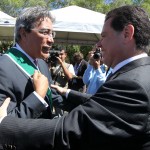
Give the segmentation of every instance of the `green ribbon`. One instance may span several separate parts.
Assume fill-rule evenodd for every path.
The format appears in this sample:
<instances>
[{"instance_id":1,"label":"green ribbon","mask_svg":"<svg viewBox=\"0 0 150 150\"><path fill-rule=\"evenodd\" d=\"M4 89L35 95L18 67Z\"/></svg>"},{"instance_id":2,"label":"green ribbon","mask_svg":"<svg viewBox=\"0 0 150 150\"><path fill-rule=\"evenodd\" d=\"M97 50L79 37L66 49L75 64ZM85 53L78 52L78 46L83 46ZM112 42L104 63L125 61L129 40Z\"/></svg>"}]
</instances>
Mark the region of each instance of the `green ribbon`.
<instances>
[{"instance_id":1,"label":"green ribbon","mask_svg":"<svg viewBox=\"0 0 150 150\"><path fill-rule=\"evenodd\" d=\"M7 54L16 62L14 63L16 63L26 72L31 76L33 75L35 70L37 70L36 66L31 62L27 56L20 51L14 48L9 49L6 53ZM48 94L46 94L49 100L50 104L50 107L52 111L52 100L51 91L49 87L47 93Z\"/></svg>"}]
</instances>

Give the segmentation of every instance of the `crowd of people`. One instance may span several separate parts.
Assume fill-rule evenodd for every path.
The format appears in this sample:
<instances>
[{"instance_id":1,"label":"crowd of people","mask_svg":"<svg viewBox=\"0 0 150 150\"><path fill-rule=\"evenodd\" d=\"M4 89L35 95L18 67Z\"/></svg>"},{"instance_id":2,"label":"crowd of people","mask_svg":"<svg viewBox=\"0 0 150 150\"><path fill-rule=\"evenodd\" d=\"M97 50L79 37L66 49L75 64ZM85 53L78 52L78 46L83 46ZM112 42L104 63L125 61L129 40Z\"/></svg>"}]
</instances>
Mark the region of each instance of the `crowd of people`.
<instances>
[{"instance_id":1,"label":"crowd of people","mask_svg":"<svg viewBox=\"0 0 150 150\"><path fill-rule=\"evenodd\" d=\"M53 30L53 22L54 20L49 11L41 7L34 7L26 8L18 17L16 21L15 32L15 43L13 47L8 50L8 52L0 57L0 146L0 150L7 150L11 149L24 150L30 149L35 150L48 150L52 149L63 150L73 150L77 149L82 150L84 149L89 150L97 149L108 150L112 149L117 150L150 150L150 82L149 78L150 68L150 59L147 54L150 41L150 21L148 15L141 7L137 6L126 5L109 11L106 15L100 39L97 45L99 53L96 57L97 49L90 51L87 63L80 52L75 53L73 57L75 64L69 64L65 62L67 55L66 49L61 49L57 58L58 62L52 73L45 60L49 57L49 52L54 42L55 33ZM69 112L57 118L53 113L53 107Z\"/></svg>"}]
</instances>

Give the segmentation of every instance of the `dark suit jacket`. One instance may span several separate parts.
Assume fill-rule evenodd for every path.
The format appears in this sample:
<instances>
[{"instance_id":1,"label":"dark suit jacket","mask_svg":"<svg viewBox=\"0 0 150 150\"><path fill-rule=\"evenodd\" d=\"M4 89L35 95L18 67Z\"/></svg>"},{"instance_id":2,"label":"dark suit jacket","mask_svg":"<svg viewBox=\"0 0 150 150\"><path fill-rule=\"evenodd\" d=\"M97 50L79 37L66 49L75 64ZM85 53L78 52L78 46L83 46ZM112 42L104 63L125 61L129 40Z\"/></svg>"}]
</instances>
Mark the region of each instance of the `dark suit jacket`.
<instances>
[{"instance_id":1,"label":"dark suit jacket","mask_svg":"<svg viewBox=\"0 0 150 150\"><path fill-rule=\"evenodd\" d=\"M90 97L90 95L83 94L76 91L71 91L68 96L68 101L78 107L72 110L69 114L60 118L51 120L26 120L15 118L6 117L0 125L0 139L2 148L16 147L20 150L31 149L39 149L43 150L52 149L63 150L67 149L74 150L150 150L150 57L138 59L132 62L123 67L119 70L107 81L103 85L94 96Z\"/></svg>"},{"instance_id":2,"label":"dark suit jacket","mask_svg":"<svg viewBox=\"0 0 150 150\"><path fill-rule=\"evenodd\" d=\"M8 115L21 118L40 118L38 117L46 118L50 118L52 117L52 113L50 107L47 108L43 105L35 94L33 94L34 88L31 80L24 72L20 70L16 64L5 55L1 56L0 57L0 106L5 98L9 96L11 98L11 102L8 109ZM40 59L38 61L38 66L42 74L44 74L48 78L50 84L52 81L50 73L48 69L48 67L44 60ZM60 95L59 96L55 90L52 90L52 96L54 106L57 102L57 104L62 101L62 97ZM46 97L45 99L49 105L50 105L49 101Z\"/></svg>"},{"instance_id":3,"label":"dark suit jacket","mask_svg":"<svg viewBox=\"0 0 150 150\"><path fill-rule=\"evenodd\" d=\"M76 83L75 84L72 80L69 84L69 86L71 89L79 91L79 89L83 89L83 86L86 84L83 83L83 79L81 78L74 78L76 79ZM86 60L85 62L84 58L81 63L81 64L78 69L77 76L82 77L83 77L83 75L87 67L87 63L88 64Z\"/></svg>"}]
</instances>

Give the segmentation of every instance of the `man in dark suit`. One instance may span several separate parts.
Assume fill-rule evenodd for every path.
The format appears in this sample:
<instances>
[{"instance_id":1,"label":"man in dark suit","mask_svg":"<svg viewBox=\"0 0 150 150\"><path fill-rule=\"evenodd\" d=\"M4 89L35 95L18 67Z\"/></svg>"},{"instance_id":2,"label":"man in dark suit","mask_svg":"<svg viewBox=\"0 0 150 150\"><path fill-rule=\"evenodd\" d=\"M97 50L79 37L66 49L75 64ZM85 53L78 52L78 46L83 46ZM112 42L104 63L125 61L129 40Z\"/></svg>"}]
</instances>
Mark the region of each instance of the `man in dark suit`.
<instances>
[{"instance_id":1,"label":"man in dark suit","mask_svg":"<svg viewBox=\"0 0 150 150\"><path fill-rule=\"evenodd\" d=\"M54 34L52 25L53 19L49 11L44 8L40 7L31 7L33 8L28 8L20 14L16 21L15 30L15 43L13 47L8 50L6 54L0 56L0 104L2 104L4 98L8 96L12 99L11 100L8 110L8 115L21 118L52 118L52 108L57 102L58 107L60 101L61 103L62 98L55 90L51 90L49 87L52 82L51 76L49 72L48 67L44 60L49 56L49 52L52 45L54 41ZM42 78L41 83L35 84L32 79L32 74L33 76L35 69L42 73ZM48 82L46 81L48 77Z\"/></svg>"},{"instance_id":2,"label":"man in dark suit","mask_svg":"<svg viewBox=\"0 0 150 150\"><path fill-rule=\"evenodd\" d=\"M15 148L20 150L31 149L55 149L60 150L64 149L77 150L122 150L150 150L150 81L149 77L150 71L150 59L146 53L150 40L150 21L148 16L143 9L137 6L123 6L110 11L106 16L105 22L102 30L101 37L102 37L98 44L101 47L104 59L104 63L113 69L112 75L108 77L107 81L102 85L95 95L92 96L71 90L64 89L53 84L52 87L57 89L62 94L66 94L67 101L71 103L74 108L69 114L60 118L51 120L21 119L10 117L6 117L6 110L2 111L1 119L2 121L0 125L0 141L1 147L6 149Z\"/></svg>"},{"instance_id":3,"label":"man in dark suit","mask_svg":"<svg viewBox=\"0 0 150 150\"><path fill-rule=\"evenodd\" d=\"M88 65L87 61L84 60L84 57L82 53L80 52L76 52L75 54L74 52L73 58L74 66L75 76L69 83L69 87L73 90L79 91L85 93L86 91L86 86L83 82L83 75L87 67L87 63Z\"/></svg>"}]
</instances>

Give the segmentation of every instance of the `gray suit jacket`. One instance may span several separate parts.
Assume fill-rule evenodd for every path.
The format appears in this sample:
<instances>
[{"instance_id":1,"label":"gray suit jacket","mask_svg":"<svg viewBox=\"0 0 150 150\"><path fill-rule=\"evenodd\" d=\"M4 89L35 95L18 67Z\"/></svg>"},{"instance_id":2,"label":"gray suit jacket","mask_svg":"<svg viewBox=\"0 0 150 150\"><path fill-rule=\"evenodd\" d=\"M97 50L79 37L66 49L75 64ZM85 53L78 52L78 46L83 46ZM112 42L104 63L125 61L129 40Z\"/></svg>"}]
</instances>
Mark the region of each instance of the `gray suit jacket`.
<instances>
[{"instance_id":1,"label":"gray suit jacket","mask_svg":"<svg viewBox=\"0 0 150 150\"><path fill-rule=\"evenodd\" d=\"M150 150L150 76L150 57L146 58L142 58L134 61L128 64L119 70L105 83L101 87L96 94L91 97L88 95L83 94L75 91L71 91L68 96L68 101L72 103L76 107L67 115L57 119L49 120L41 120L21 119L9 117L5 118L0 125L0 141L1 147L6 149L13 148L17 148L18 150L33 149L48 150L52 149L63 150L67 149L74 150L113 150Z\"/></svg>"},{"instance_id":2,"label":"gray suit jacket","mask_svg":"<svg viewBox=\"0 0 150 150\"><path fill-rule=\"evenodd\" d=\"M11 102L8 109L8 115L10 115L14 117L25 118L40 118L38 117L46 118L50 118L52 117L52 113L50 107L46 108L40 101L37 96L33 93L34 90L32 82L30 78L29 78L8 56L4 55L0 57L0 106L6 97L10 97L11 98ZM49 84L53 82L52 81L50 73L48 69L48 67L44 60L40 59L38 61L38 66L42 74L44 74L47 78L48 76ZM60 104L58 103L63 101L61 96L54 90L52 90L52 98L54 106L55 104L59 105ZM50 104L49 100L45 97L46 102L50 105Z\"/></svg>"}]
</instances>

